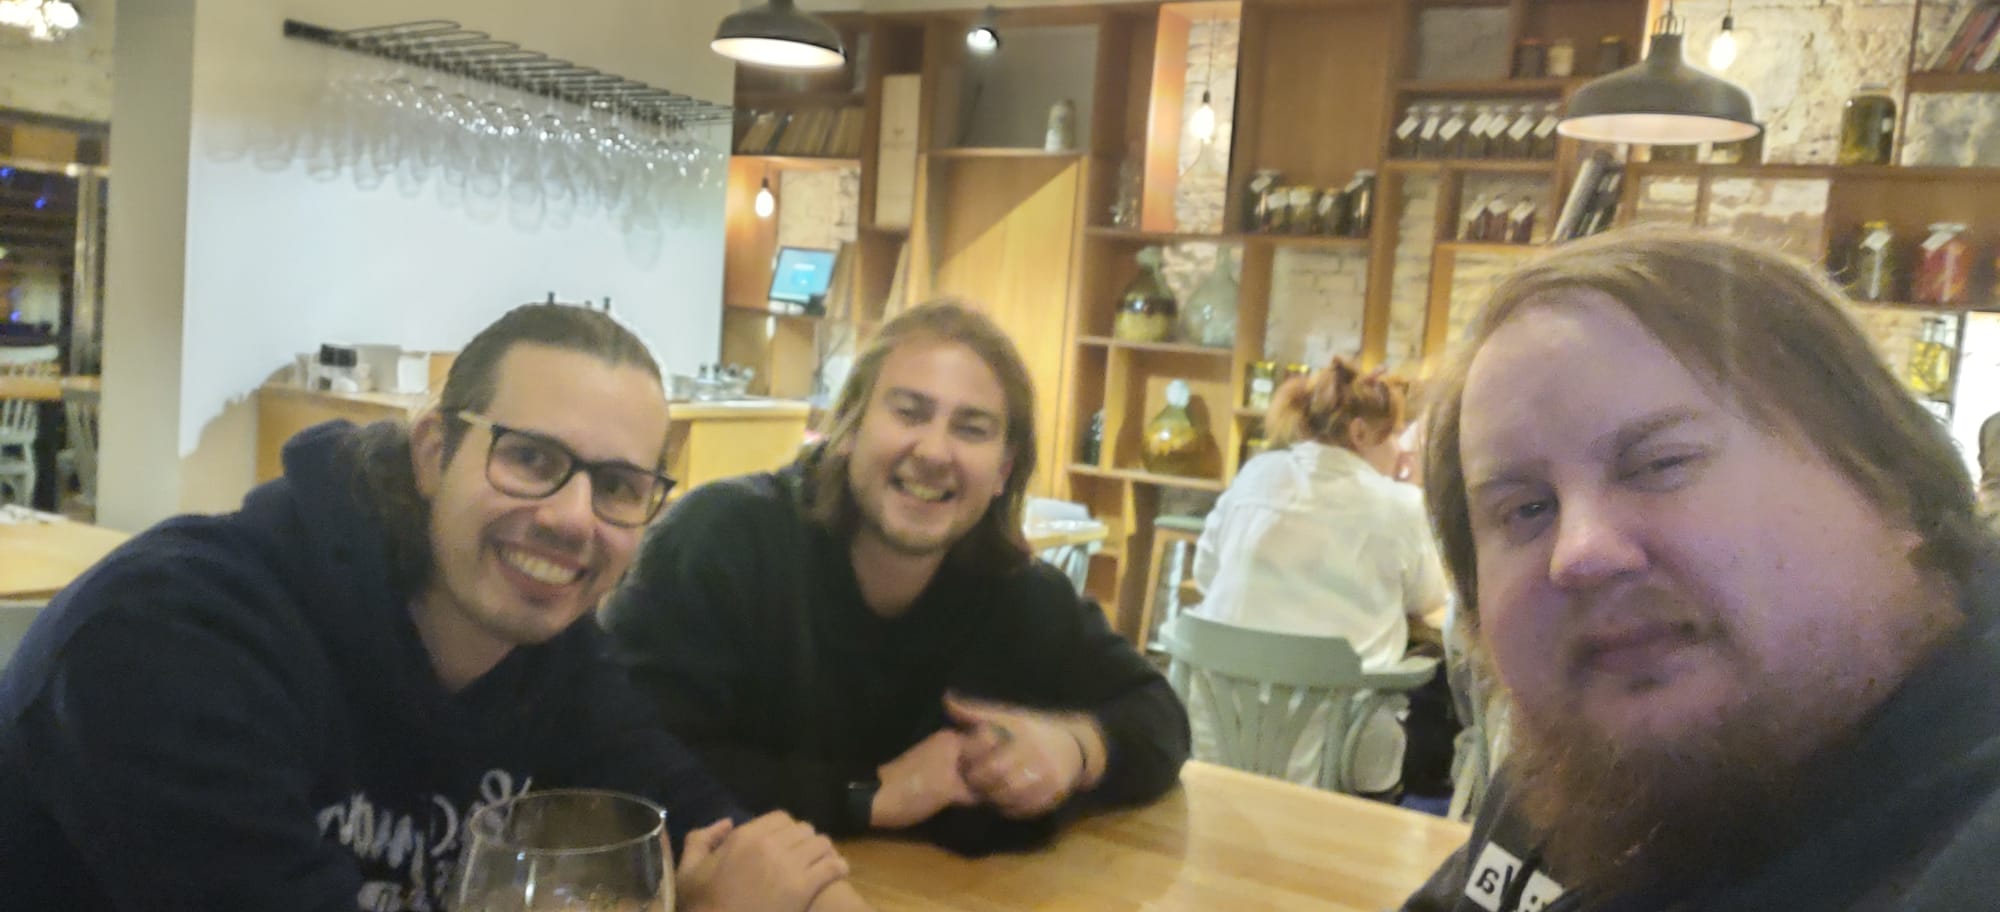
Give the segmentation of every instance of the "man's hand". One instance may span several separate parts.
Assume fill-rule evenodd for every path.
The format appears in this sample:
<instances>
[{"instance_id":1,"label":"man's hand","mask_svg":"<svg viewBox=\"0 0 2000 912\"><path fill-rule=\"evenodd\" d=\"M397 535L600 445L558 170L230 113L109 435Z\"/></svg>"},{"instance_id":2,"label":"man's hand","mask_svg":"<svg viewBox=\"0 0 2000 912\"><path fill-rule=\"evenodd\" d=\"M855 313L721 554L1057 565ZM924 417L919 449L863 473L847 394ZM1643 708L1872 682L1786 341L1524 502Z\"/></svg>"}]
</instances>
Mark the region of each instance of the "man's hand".
<instances>
[{"instance_id":1,"label":"man's hand","mask_svg":"<svg viewBox=\"0 0 2000 912\"><path fill-rule=\"evenodd\" d=\"M961 769L964 780L984 802L992 804L1006 816L1021 819L1047 814L1071 795L1092 788L1102 775L1106 750L1101 730L1087 714L1042 712L1011 705L947 695L944 706L952 719L967 731Z\"/></svg>"},{"instance_id":2,"label":"man's hand","mask_svg":"<svg viewBox=\"0 0 2000 912\"><path fill-rule=\"evenodd\" d=\"M944 729L934 733L878 769L880 783L871 810L871 826L895 830L921 823L949 806L975 804L978 798L967 785L960 771L965 735L953 729Z\"/></svg>"},{"instance_id":3,"label":"man's hand","mask_svg":"<svg viewBox=\"0 0 2000 912\"><path fill-rule=\"evenodd\" d=\"M688 834L676 876L678 907L689 912L803 912L825 888L846 876L849 868L828 839L782 812L769 813L737 828L727 819Z\"/></svg>"}]
</instances>

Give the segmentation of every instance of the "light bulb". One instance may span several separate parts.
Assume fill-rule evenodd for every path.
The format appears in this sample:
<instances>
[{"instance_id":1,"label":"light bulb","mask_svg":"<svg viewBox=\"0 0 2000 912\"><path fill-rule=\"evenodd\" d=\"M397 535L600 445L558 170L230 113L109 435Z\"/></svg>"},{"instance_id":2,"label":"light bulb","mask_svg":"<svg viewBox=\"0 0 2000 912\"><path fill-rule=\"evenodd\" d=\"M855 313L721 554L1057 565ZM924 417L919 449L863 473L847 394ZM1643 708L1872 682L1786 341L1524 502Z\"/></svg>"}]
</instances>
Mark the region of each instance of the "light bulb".
<instances>
[{"instance_id":1,"label":"light bulb","mask_svg":"<svg viewBox=\"0 0 2000 912\"><path fill-rule=\"evenodd\" d=\"M776 203L775 197L769 185L768 178L764 178L754 199L754 212L758 218L770 218L774 212Z\"/></svg>"},{"instance_id":2,"label":"light bulb","mask_svg":"<svg viewBox=\"0 0 2000 912\"><path fill-rule=\"evenodd\" d=\"M965 39L967 47L972 53L982 56L989 55L997 51L1000 45L1000 41L996 33L990 26L978 25L968 31Z\"/></svg>"},{"instance_id":3,"label":"light bulb","mask_svg":"<svg viewBox=\"0 0 2000 912\"><path fill-rule=\"evenodd\" d=\"M50 26L59 31L65 31L77 27L80 21L80 16L76 7L66 0L52 0L44 5L43 12Z\"/></svg>"},{"instance_id":4,"label":"light bulb","mask_svg":"<svg viewBox=\"0 0 2000 912\"><path fill-rule=\"evenodd\" d=\"M1190 134L1201 143L1209 143L1216 133L1216 113L1212 104L1210 92L1205 89L1199 106L1190 118L1189 127Z\"/></svg>"},{"instance_id":5,"label":"light bulb","mask_svg":"<svg viewBox=\"0 0 2000 912\"><path fill-rule=\"evenodd\" d=\"M1718 71L1724 70L1730 66L1736 58L1738 49L1737 41L1733 31L1733 16L1726 15L1723 21L1722 28L1711 45L1707 59L1711 69Z\"/></svg>"}]
</instances>

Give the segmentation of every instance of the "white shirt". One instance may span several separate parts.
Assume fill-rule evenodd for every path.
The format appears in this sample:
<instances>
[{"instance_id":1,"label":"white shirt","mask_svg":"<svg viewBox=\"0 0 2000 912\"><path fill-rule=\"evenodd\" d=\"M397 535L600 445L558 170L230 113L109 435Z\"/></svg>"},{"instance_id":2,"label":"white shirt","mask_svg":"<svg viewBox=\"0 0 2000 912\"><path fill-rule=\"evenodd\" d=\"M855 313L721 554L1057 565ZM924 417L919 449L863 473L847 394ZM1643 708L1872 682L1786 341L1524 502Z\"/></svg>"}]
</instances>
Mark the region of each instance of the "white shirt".
<instances>
[{"instance_id":1,"label":"white shirt","mask_svg":"<svg viewBox=\"0 0 2000 912\"><path fill-rule=\"evenodd\" d=\"M1188 610L1216 620L1261 630L1348 638L1365 667L1383 667L1402 659L1408 642L1408 618L1445 604L1446 584L1417 487L1390 480L1346 448L1304 441L1287 449L1260 454L1244 466L1208 516L1196 550L1193 574L1205 597Z\"/></svg>"}]
</instances>

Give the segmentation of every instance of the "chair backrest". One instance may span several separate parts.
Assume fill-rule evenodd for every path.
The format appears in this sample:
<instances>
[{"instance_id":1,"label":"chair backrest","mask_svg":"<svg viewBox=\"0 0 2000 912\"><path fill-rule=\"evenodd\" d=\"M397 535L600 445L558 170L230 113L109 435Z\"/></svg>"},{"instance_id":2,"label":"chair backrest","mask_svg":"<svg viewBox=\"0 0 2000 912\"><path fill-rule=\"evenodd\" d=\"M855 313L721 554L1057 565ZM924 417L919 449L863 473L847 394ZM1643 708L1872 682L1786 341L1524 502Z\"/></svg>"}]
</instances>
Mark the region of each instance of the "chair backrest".
<instances>
[{"instance_id":1,"label":"chair backrest","mask_svg":"<svg viewBox=\"0 0 2000 912\"><path fill-rule=\"evenodd\" d=\"M75 454L74 470L81 483L86 501L94 502L95 484L97 474L99 394L96 390L65 388L63 398L67 421L69 444Z\"/></svg>"},{"instance_id":2,"label":"chair backrest","mask_svg":"<svg viewBox=\"0 0 2000 912\"><path fill-rule=\"evenodd\" d=\"M28 399L0 400L0 445L15 445L32 442L37 431L39 402ZM41 347L17 348L0 347L0 376L55 376L59 374L59 365L55 359L56 349L52 346ZM18 357L21 352L46 353L46 358L31 360Z\"/></svg>"},{"instance_id":3,"label":"chair backrest","mask_svg":"<svg viewBox=\"0 0 2000 912\"><path fill-rule=\"evenodd\" d=\"M47 363L53 367L59 356L58 346L53 345L27 346L10 346L0 345L0 375L7 373L7 368L14 365Z\"/></svg>"},{"instance_id":4,"label":"chair backrest","mask_svg":"<svg viewBox=\"0 0 2000 912\"><path fill-rule=\"evenodd\" d=\"M35 618L45 606L45 602L39 600L33 601L0 600L0 669L4 669Z\"/></svg>"},{"instance_id":5,"label":"chair backrest","mask_svg":"<svg viewBox=\"0 0 2000 912\"><path fill-rule=\"evenodd\" d=\"M1295 748L1320 704L1331 702L1330 732L1346 732L1353 693L1361 688L1364 679L1358 656L1345 638L1305 636L1250 629L1183 612L1163 631L1163 644L1174 665L1170 678L1185 702L1206 706L1221 763L1258 774L1285 777ZM1190 699L1199 690L1203 700Z\"/></svg>"}]
</instances>

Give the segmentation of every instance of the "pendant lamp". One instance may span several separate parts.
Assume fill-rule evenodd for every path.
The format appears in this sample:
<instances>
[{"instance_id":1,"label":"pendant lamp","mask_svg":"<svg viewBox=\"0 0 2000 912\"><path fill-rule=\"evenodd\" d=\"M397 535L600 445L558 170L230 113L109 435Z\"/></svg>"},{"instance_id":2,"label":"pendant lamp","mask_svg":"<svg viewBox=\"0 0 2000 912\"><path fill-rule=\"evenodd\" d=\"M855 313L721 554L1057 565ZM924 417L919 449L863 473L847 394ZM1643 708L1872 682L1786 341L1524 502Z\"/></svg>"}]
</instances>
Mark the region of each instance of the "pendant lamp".
<instances>
[{"instance_id":1,"label":"pendant lamp","mask_svg":"<svg viewBox=\"0 0 2000 912\"><path fill-rule=\"evenodd\" d=\"M770 0L764 4L729 15L722 20L711 43L711 50L742 63L788 69L810 70L836 68L845 62L844 46L838 32L822 20L796 10L794 0Z\"/></svg>"},{"instance_id":2,"label":"pendant lamp","mask_svg":"<svg viewBox=\"0 0 2000 912\"><path fill-rule=\"evenodd\" d=\"M1671 2L1657 23L1644 61L1590 81L1575 91L1557 131L1571 138L1596 142L1671 145L1740 141L1757 135L1763 129L1756 121L1755 102L1745 88L1686 63L1682 20L1674 14Z\"/></svg>"}]
</instances>

